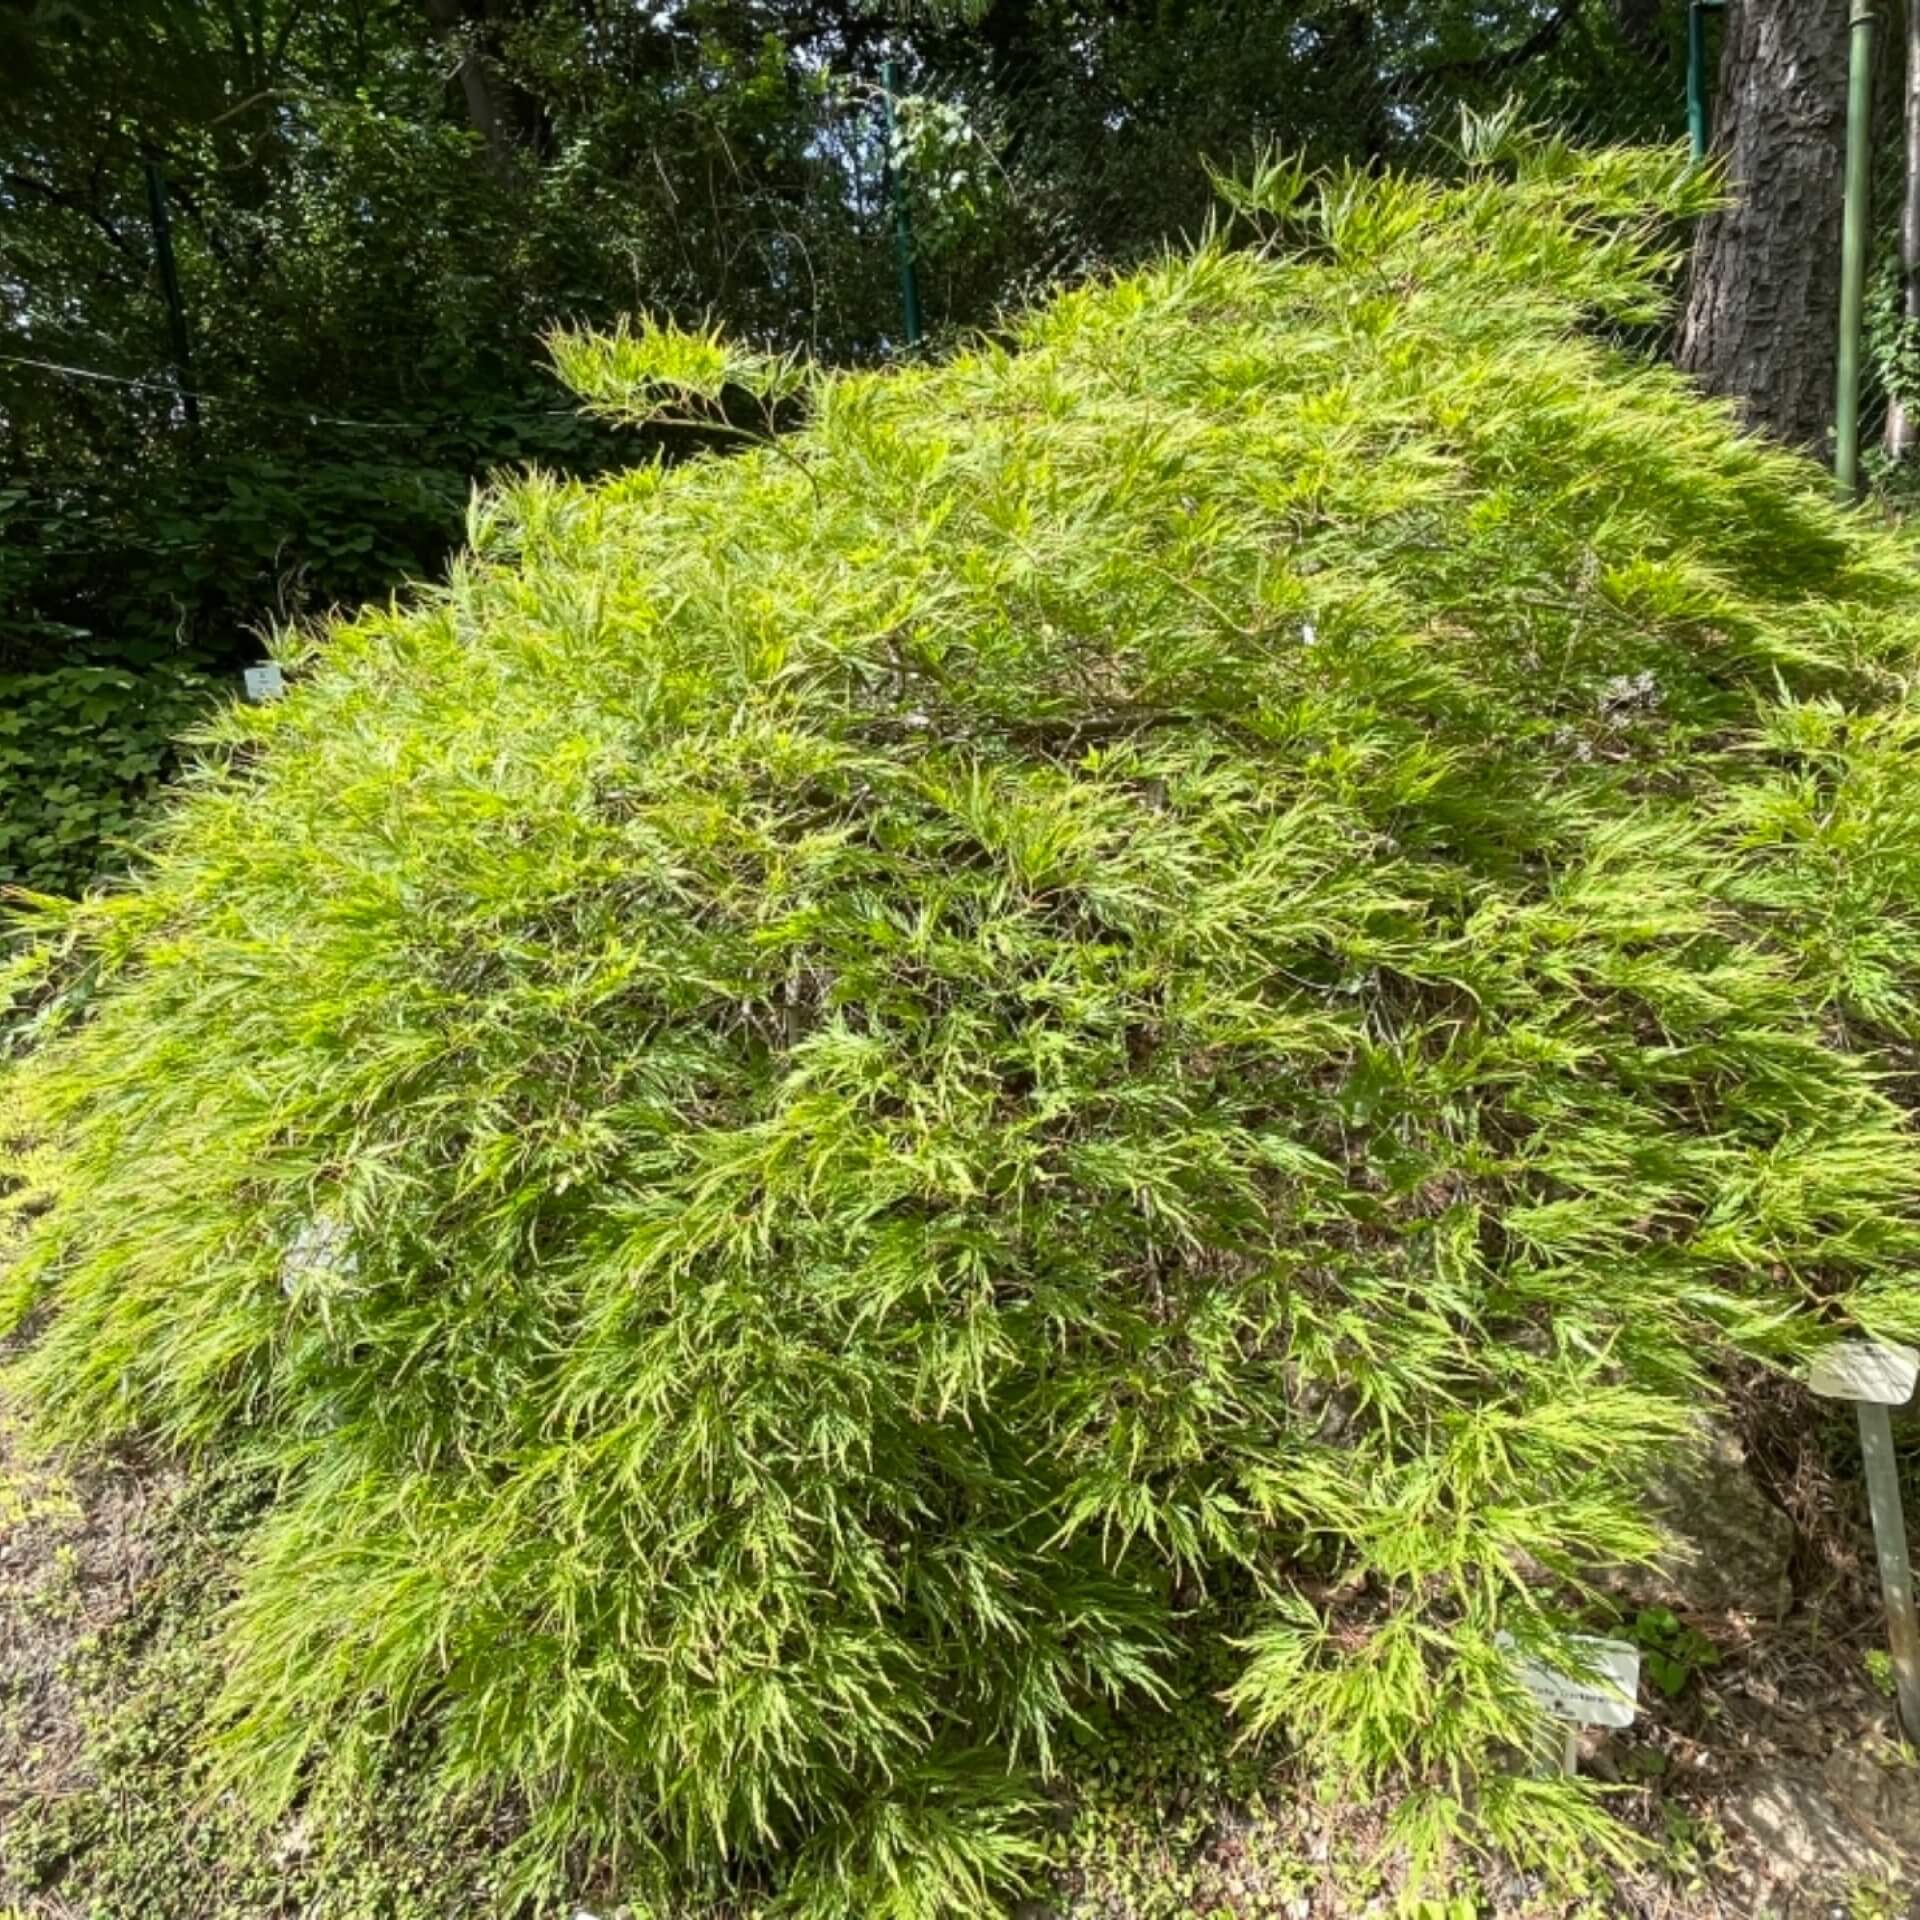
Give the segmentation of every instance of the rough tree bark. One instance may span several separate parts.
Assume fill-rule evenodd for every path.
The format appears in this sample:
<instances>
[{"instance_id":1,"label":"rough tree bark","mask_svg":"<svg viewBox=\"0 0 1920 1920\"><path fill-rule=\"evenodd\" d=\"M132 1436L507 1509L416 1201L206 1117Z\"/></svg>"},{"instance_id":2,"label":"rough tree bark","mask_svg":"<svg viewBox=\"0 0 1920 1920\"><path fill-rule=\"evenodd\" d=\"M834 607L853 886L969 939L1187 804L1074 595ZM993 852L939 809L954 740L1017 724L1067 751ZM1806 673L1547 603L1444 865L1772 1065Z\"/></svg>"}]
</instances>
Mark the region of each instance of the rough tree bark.
<instances>
[{"instance_id":1,"label":"rough tree bark","mask_svg":"<svg viewBox=\"0 0 1920 1920\"><path fill-rule=\"evenodd\" d=\"M1906 10L1904 86L1904 172L1901 229L1903 308L1910 330L1920 326L1920 0L1910 0ZM1910 461L1920 447L1920 395L1895 395L1889 405L1885 445L1890 458Z\"/></svg>"},{"instance_id":2,"label":"rough tree bark","mask_svg":"<svg viewBox=\"0 0 1920 1920\"><path fill-rule=\"evenodd\" d=\"M1840 229L1844 165L1848 0L1730 0L1719 76L1715 148L1728 166L1735 204L1701 224L1679 344L1678 362L1711 390L1736 398L1747 422L1803 447L1823 446L1831 427L1840 282Z\"/></svg>"}]
</instances>

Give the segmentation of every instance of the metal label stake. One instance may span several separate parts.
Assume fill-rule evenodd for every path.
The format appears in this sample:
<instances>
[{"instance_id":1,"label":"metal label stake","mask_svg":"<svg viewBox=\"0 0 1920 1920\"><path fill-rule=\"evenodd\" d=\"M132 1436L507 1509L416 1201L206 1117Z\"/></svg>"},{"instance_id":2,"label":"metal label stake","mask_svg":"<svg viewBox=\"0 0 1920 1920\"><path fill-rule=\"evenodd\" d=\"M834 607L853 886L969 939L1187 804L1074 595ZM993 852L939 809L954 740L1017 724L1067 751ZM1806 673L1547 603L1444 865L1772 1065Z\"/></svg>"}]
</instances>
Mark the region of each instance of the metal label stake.
<instances>
[{"instance_id":1,"label":"metal label stake","mask_svg":"<svg viewBox=\"0 0 1920 1920\"><path fill-rule=\"evenodd\" d=\"M1912 1575L1895 1457L1889 1407L1906 1403L1920 1374L1920 1353L1899 1345L1852 1340L1837 1343L1814 1358L1809 1380L1810 1391L1821 1397L1851 1400L1856 1406L1878 1565L1888 1621L1889 1646L1896 1679L1900 1721L1908 1740L1920 1745L1920 1624L1916 1623Z\"/></svg>"},{"instance_id":2,"label":"metal label stake","mask_svg":"<svg viewBox=\"0 0 1920 1920\"><path fill-rule=\"evenodd\" d=\"M1560 1736L1545 1759L1565 1776L1577 1772L1580 1728L1589 1725L1618 1729L1630 1726L1635 1719L1640 1659L1639 1649L1630 1643L1583 1635L1569 1635L1563 1645L1571 1662L1586 1672L1571 1672L1518 1649L1509 1635L1502 1633L1495 1640L1514 1662L1515 1674Z\"/></svg>"}]
</instances>

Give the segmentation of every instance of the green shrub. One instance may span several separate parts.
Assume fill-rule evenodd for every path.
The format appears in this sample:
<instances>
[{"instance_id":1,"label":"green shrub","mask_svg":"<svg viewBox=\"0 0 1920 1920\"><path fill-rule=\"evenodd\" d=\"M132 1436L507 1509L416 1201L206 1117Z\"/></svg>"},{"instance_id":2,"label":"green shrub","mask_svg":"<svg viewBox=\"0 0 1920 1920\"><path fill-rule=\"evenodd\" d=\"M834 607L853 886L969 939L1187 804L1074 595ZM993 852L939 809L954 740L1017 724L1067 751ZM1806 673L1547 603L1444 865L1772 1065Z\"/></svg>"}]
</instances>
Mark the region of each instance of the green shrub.
<instances>
[{"instance_id":1,"label":"green shrub","mask_svg":"<svg viewBox=\"0 0 1920 1920\"><path fill-rule=\"evenodd\" d=\"M483 500L444 592L342 625L296 658L285 703L231 712L132 885L46 926L40 948L88 968L88 1011L17 1070L12 1097L49 1200L15 1273L13 1313L43 1321L17 1373L58 1439L145 1432L276 1474L229 1623L221 1740L234 1776L269 1805L424 1734L448 1788L498 1787L526 1809L529 1876L590 1852L650 1899L741 1883L810 1918L985 1913L1029 1871L1056 1743L1090 1702L1148 1698L1223 1656L1241 1724L1404 1796L1400 1838L1423 1855L1460 1837L1534 1859L1609 1838L1583 1788L1500 1766L1532 1729L1496 1634L1550 1646L1588 1569L1650 1547L1638 1486L1732 1349L1784 1361L1844 1324L1915 1336L1920 1166L1906 1109L1920 952L1920 573L1896 537L1833 506L1821 475L1587 329L1657 314L1671 220L1707 192L1677 157L1523 144L1454 187L1340 176L1309 207L1283 168L1240 196L1265 236L1070 294L950 366L812 381L809 425L777 444L589 486L528 479ZM645 331L558 352L600 406L743 408L728 382L784 392L790 365Z\"/></svg>"},{"instance_id":2,"label":"green shrub","mask_svg":"<svg viewBox=\"0 0 1920 1920\"><path fill-rule=\"evenodd\" d=\"M210 703L212 688L202 661L177 657L148 664L86 663L0 676L0 882L54 893L79 891L104 862L114 863L176 757L176 742Z\"/></svg>"}]
</instances>

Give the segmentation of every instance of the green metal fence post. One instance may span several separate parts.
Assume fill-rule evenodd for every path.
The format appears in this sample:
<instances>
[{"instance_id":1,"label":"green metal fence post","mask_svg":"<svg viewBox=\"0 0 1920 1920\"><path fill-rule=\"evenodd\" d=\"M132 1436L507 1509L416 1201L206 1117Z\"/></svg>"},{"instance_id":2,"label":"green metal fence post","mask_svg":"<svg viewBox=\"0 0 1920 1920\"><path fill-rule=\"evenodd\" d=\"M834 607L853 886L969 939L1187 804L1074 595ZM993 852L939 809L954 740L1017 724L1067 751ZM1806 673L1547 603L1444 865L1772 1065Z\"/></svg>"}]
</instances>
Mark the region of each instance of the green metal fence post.
<instances>
[{"instance_id":1,"label":"green metal fence post","mask_svg":"<svg viewBox=\"0 0 1920 1920\"><path fill-rule=\"evenodd\" d=\"M1710 142L1710 113L1707 65L1707 13L1722 9L1726 0L1690 0L1688 16L1687 112L1691 152L1696 161L1704 159Z\"/></svg>"},{"instance_id":2,"label":"green metal fence post","mask_svg":"<svg viewBox=\"0 0 1920 1920\"><path fill-rule=\"evenodd\" d=\"M1852 0L1849 25L1850 41L1840 317L1836 382L1834 472L1841 493L1850 498L1857 494L1859 479L1859 411L1861 342L1864 310L1871 157L1872 60L1875 19L1874 0Z\"/></svg>"},{"instance_id":3,"label":"green metal fence post","mask_svg":"<svg viewBox=\"0 0 1920 1920\"><path fill-rule=\"evenodd\" d=\"M894 62L888 61L881 66L888 151L888 172L891 183L896 249L905 342L909 349L917 348L923 335L911 223L902 170L893 163L892 150L896 131Z\"/></svg>"}]
</instances>

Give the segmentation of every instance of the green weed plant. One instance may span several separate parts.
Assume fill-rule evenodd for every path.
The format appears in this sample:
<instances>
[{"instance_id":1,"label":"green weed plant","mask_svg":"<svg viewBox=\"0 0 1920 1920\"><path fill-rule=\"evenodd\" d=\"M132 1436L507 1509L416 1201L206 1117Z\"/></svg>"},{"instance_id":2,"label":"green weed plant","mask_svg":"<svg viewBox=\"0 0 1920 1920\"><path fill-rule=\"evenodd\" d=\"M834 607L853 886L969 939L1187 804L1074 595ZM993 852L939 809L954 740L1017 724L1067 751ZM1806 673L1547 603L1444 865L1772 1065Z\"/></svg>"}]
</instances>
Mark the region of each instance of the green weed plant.
<instances>
[{"instance_id":1,"label":"green weed plant","mask_svg":"<svg viewBox=\"0 0 1920 1920\"><path fill-rule=\"evenodd\" d=\"M290 698L224 714L130 883L36 919L12 988L41 1033L9 1093L45 1199L11 1280L10 1317L37 1329L13 1371L51 1439L95 1445L132 1432L271 1476L223 1636L222 1765L267 1811L420 1739L449 1794L495 1790L523 1812L527 1885L594 1860L645 1910L746 1887L803 1920L994 1914L1043 1861L1047 1790L1070 1730L1221 1664L1237 1725L1402 1806L1395 1838L1416 1863L1468 1845L1530 1860L1602 1855L1619 1834L1587 1787L1514 1767L1536 1733L1496 1634L1550 1649L1593 1571L1654 1547L1641 1487L1735 1352L1783 1364L1841 1329L1920 1337L1911 1049L1920 1038L1920 575L1907 544L1605 330L1659 317L1677 228L1714 190L1675 153L1571 150L1492 128L1456 184L1264 167L1240 192L1232 236L1063 296L948 364L833 376L651 329L556 349L594 405L730 417L767 370L805 425L773 442L586 485L529 477L482 497L445 587L289 647Z\"/></svg>"}]
</instances>

